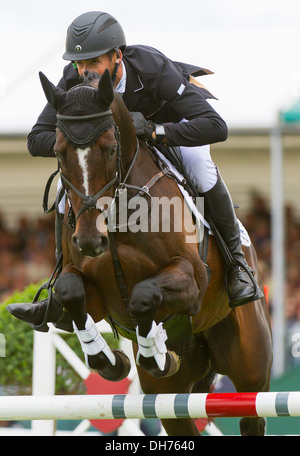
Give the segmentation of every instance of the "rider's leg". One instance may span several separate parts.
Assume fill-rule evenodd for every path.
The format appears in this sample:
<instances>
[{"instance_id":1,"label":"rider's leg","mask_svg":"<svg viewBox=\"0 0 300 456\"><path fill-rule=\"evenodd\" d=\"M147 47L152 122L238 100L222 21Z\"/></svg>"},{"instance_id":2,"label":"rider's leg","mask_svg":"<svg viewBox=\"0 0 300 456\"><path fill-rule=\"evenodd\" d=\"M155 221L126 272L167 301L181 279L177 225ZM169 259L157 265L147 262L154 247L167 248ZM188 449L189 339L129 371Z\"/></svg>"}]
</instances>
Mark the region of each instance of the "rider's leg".
<instances>
[{"instance_id":1,"label":"rider's leg","mask_svg":"<svg viewBox=\"0 0 300 456\"><path fill-rule=\"evenodd\" d=\"M181 152L183 163L187 173L198 190L202 197L204 195L204 204L212 220L224 241L233 258L233 264L228 271L227 277L230 294L229 298L231 308L261 298L263 294L253 282L249 275L249 269L242 250L239 224L235 214L234 207L229 193L227 188L210 156L210 150L209 146L203 146L201 147L181 147Z\"/></svg>"}]
</instances>

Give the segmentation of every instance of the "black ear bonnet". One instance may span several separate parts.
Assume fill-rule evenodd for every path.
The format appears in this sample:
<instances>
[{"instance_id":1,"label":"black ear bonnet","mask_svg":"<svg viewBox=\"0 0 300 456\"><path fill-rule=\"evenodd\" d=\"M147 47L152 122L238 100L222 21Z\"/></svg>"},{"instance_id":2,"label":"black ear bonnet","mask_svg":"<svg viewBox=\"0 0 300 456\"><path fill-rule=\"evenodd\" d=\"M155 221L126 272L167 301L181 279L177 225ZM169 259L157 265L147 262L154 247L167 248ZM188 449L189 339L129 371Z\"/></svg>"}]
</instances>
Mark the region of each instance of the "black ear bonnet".
<instances>
[{"instance_id":1,"label":"black ear bonnet","mask_svg":"<svg viewBox=\"0 0 300 456\"><path fill-rule=\"evenodd\" d=\"M58 87L54 86L43 73L40 73L40 79L46 96L49 102L57 112L57 125L69 143L75 148L80 148L84 149L93 145L99 136L112 127L114 123L112 112L110 108L114 95L110 73L107 69L102 76L87 73L82 83L74 87L67 92ZM90 81L95 78L99 80L98 89L96 89L90 85Z\"/></svg>"},{"instance_id":2,"label":"black ear bonnet","mask_svg":"<svg viewBox=\"0 0 300 456\"><path fill-rule=\"evenodd\" d=\"M103 111L97 99L97 92L93 87L80 85L73 88L68 92L66 102L61 108L57 117L57 125L65 137L72 146L76 148L80 148L84 149L92 146L98 137L113 126L113 117L111 112ZM98 114L103 114L103 116L98 116Z\"/></svg>"}]
</instances>

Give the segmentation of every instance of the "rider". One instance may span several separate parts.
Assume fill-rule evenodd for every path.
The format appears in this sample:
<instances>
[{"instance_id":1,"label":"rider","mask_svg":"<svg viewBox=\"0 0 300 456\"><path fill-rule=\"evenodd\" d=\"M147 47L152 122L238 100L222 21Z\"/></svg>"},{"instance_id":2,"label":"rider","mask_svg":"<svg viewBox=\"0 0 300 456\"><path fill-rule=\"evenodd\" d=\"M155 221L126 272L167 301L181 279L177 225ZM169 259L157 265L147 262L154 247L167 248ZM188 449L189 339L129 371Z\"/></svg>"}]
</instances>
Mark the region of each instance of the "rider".
<instances>
[{"instance_id":1,"label":"rider","mask_svg":"<svg viewBox=\"0 0 300 456\"><path fill-rule=\"evenodd\" d=\"M200 195L204 196L205 206L208 210L211 218L222 237L234 261L226 277L230 292L230 306L235 307L260 298L260 291L255 287L246 270L250 271L241 248L240 231L230 195L216 167L211 158L209 144L227 140L227 125L206 100L214 97L204 88L191 83L192 76L198 76L212 73L202 68L172 61L156 49L141 45L127 46L123 30L117 20L109 14L102 12L88 12L77 17L68 28L66 42L66 50L62 58L71 62L64 68L63 76L58 85L66 91L80 83L80 77L87 71L96 72L101 75L108 68L111 74L115 90L122 94L125 103L132 116L138 137L145 140L154 140L166 146L179 146L184 168ZM28 149L32 156L54 157L54 146L56 139L56 112L48 103L28 136ZM48 299L35 303L15 305L12 314L34 325L41 323L47 307ZM55 305L59 307L52 310L48 320L54 322L61 311L58 303L54 300ZM57 223L57 251L61 251L61 227Z\"/></svg>"}]
</instances>

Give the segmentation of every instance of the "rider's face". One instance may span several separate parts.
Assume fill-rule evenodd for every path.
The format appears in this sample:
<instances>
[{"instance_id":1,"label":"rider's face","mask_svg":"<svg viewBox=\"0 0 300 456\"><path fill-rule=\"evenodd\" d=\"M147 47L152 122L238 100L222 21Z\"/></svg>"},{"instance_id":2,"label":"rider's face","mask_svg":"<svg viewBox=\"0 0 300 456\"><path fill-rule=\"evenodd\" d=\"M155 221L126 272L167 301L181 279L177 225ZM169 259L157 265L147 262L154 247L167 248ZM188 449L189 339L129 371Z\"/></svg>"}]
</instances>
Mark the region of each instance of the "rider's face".
<instances>
[{"instance_id":1,"label":"rider's face","mask_svg":"<svg viewBox=\"0 0 300 456\"><path fill-rule=\"evenodd\" d=\"M83 76L85 71L95 72L99 74L100 75L102 75L107 68L110 72L112 75L114 70L116 61L116 58L115 54L112 58L106 54L99 56L91 59L78 61L75 62L77 66L78 72L80 76Z\"/></svg>"}]
</instances>

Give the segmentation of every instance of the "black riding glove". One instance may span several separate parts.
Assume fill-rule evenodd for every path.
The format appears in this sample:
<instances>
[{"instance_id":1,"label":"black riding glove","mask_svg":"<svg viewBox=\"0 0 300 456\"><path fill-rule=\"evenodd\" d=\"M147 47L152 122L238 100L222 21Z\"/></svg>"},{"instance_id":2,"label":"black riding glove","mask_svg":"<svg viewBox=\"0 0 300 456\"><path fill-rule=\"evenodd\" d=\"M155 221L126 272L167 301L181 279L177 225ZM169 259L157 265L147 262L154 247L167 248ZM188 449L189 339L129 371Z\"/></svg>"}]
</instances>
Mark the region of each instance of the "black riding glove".
<instances>
[{"instance_id":1,"label":"black riding glove","mask_svg":"<svg viewBox=\"0 0 300 456\"><path fill-rule=\"evenodd\" d=\"M142 113L138 112L130 112L132 119L136 132L137 137L142 140L147 142L153 145L153 144L162 142L165 137L164 129L162 125L157 125L153 122L145 119Z\"/></svg>"}]
</instances>

